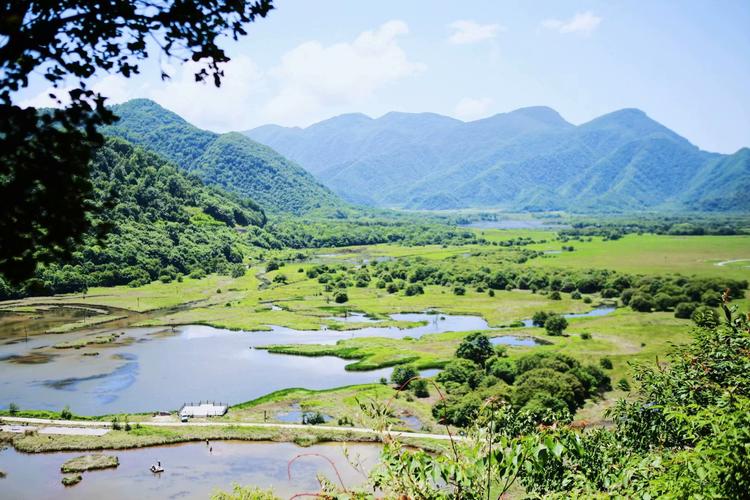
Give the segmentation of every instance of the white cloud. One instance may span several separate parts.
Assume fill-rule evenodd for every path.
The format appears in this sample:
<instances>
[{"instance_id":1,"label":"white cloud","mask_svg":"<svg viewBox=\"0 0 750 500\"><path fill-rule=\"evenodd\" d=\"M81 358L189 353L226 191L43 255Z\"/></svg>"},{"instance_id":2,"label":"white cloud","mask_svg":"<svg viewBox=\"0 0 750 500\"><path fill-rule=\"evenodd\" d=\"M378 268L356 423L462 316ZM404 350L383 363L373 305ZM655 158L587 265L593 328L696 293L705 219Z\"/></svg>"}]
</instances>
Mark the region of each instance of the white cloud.
<instances>
[{"instance_id":1,"label":"white cloud","mask_svg":"<svg viewBox=\"0 0 750 500\"><path fill-rule=\"evenodd\" d=\"M469 121L474 120L488 116L490 113L490 109L494 103L493 99L488 97L480 98L475 98L465 97L458 102L454 110L454 115L455 117L465 121Z\"/></svg>"},{"instance_id":2,"label":"white cloud","mask_svg":"<svg viewBox=\"0 0 750 500\"><path fill-rule=\"evenodd\" d=\"M91 87L108 97L108 103L116 103L138 97L150 98L199 127L217 131L244 130L268 121L288 125L307 125L337 112L361 108L383 87L425 70L425 65L410 60L399 43L399 38L408 33L408 26L403 21L392 20L373 30L362 32L352 40L328 45L313 40L303 43L285 53L277 64L270 68L260 68L248 56L236 56L222 67L224 74L221 87L217 88L211 83L195 83L194 75L200 68L199 63L190 62L180 66L165 68L173 79L163 82L154 74L142 75L129 79L114 75L101 78ZM53 89L57 95L66 94L68 89L55 89L50 88L21 102L20 105L49 106L56 104L46 95Z\"/></svg>"},{"instance_id":3,"label":"white cloud","mask_svg":"<svg viewBox=\"0 0 750 500\"><path fill-rule=\"evenodd\" d=\"M449 28L453 31L448 40L451 44L469 44L495 38L498 32L506 30L498 24L493 24L481 25L473 21L465 20L459 20L450 24Z\"/></svg>"},{"instance_id":4,"label":"white cloud","mask_svg":"<svg viewBox=\"0 0 750 500\"><path fill-rule=\"evenodd\" d=\"M263 110L266 119L281 123L299 123L319 119L325 107L347 106L362 103L382 87L424 70L425 65L410 61L396 39L408 33L408 26L403 21L391 20L375 30L361 33L355 40L326 46L316 41L305 42L283 55L280 65L270 71L278 86L278 90Z\"/></svg>"},{"instance_id":5,"label":"white cloud","mask_svg":"<svg viewBox=\"0 0 750 500\"><path fill-rule=\"evenodd\" d=\"M253 105L258 94L265 87L264 74L248 56L237 56L222 66L224 76L221 87L216 88L211 80L201 83L195 82L194 74L201 69L198 63L190 62L183 65L175 71L169 71L174 77L165 83L153 87L147 93L139 95L148 97L200 127L218 131L241 130L251 127L256 123L254 112L258 107Z\"/></svg>"},{"instance_id":6,"label":"white cloud","mask_svg":"<svg viewBox=\"0 0 750 500\"><path fill-rule=\"evenodd\" d=\"M598 27L603 18L597 16L590 11L581 13L577 13L570 20L548 19L542 22L542 26L548 29L555 30L562 34L576 33L586 35L590 34Z\"/></svg>"}]
</instances>

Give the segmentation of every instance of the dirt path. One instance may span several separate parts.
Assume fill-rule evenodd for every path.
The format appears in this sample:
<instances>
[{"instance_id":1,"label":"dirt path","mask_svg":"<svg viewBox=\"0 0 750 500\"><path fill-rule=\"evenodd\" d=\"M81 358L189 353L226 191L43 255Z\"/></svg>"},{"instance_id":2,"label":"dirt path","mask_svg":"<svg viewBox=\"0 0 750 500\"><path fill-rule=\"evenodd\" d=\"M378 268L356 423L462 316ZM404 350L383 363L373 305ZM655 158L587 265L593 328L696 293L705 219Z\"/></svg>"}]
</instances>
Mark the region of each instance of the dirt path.
<instances>
[{"instance_id":1,"label":"dirt path","mask_svg":"<svg viewBox=\"0 0 750 500\"><path fill-rule=\"evenodd\" d=\"M144 426L161 427L242 427L269 428L276 428L296 430L308 430L317 429L338 432L352 432L366 434L375 434L380 435L385 433L373 429L357 427L343 427L333 426L271 423L229 422L192 422L188 423L170 422L130 422L131 426L137 423ZM110 422L71 420L60 420L20 417L4 417L0 417L2 421L41 425L51 425L80 427L103 427L108 428L112 426ZM401 431L390 431L390 435L396 437L443 440L450 440L450 436L443 434L437 434ZM459 441L462 437L453 436ZM125 422L120 422L120 425L125 425Z\"/></svg>"}]
</instances>

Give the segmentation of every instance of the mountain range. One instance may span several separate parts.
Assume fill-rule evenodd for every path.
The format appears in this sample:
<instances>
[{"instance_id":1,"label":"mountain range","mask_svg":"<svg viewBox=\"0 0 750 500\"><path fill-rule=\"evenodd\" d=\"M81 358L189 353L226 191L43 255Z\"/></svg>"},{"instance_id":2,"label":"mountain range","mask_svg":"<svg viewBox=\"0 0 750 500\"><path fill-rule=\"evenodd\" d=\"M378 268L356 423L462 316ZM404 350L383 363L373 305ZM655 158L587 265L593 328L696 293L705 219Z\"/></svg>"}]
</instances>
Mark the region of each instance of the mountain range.
<instances>
[{"instance_id":1,"label":"mountain range","mask_svg":"<svg viewBox=\"0 0 750 500\"><path fill-rule=\"evenodd\" d=\"M568 122L549 107L528 107L469 123L432 113L389 113L375 120L363 114L345 114L302 128L267 125L244 132L247 136L270 147L305 168L329 188L350 202L375 206L415 209L496 208L519 210L620 211L655 210L750 211L750 149L744 148L729 156L704 151L637 109L621 109L577 126Z\"/></svg>"},{"instance_id":2,"label":"mountain range","mask_svg":"<svg viewBox=\"0 0 750 500\"><path fill-rule=\"evenodd\" d=\"M157 153L189 173L195 174L208 184L217 186L251 199L269 213L282 212L299 215L319 209L328 209L345 205L341 199L320 183L308 172L267 146L258 143L239 133L218 134L195 127L176 114L147 99L136 99L112 107L112 111L120 118L116 123L101 129L105 135L118 137Z\"/></svg>"}]
</instances>

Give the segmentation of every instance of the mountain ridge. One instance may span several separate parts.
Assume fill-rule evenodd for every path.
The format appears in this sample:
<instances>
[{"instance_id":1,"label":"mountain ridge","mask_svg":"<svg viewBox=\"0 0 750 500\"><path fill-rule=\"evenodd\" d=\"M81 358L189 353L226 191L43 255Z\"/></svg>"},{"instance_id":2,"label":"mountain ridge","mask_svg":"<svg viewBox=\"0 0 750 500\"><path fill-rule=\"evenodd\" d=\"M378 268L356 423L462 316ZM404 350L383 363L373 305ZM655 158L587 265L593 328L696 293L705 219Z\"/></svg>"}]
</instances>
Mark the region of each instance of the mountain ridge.
<instances>
[{"instance_id":1,"label":"mountain ridge","mask_svg":"<svg viewBox=\"0 0 750 500\"><path fill-rule=\"evenodd\" d=\"M345 205L338 197L301 167L285 158L270 147L255 141L238 132L220 134L201 129L191 124L177 114L148 99L135 99L111 107L119 119L115 124L102 128L104 134L121 138L160 154L186 171L198 175L208 184L217 186L253 200L270 212L288 212L298 215L318 209L339 207Z\"/></svg>"},{"instance_id":2,"label":"mountain ridge","mask_svg":"<svg viewBox=\"0 0 750 500\"><path fill-rule=\"evenodd\" d=\"M349 202L385 207L419 209L464 208L498 208L528 210L583 210L628 211L650 209L682 209L700 206L707 210L730 210L720 199L740 200L739 187L728 186L729 191L710 179L718 175L741 186L750 175L750 159L741 151L728 155L704 151L637 108L622 108L577 125L569 123L555 110L546 106L532 106L468 122L432 113L411 113L391 112L375 119L361 114L342 115L303 128L259 127L243 133L274 148L314 174L324 184ZM728 173L717 169L716 162L732 170Z\"/></svg>"}]
</instances>

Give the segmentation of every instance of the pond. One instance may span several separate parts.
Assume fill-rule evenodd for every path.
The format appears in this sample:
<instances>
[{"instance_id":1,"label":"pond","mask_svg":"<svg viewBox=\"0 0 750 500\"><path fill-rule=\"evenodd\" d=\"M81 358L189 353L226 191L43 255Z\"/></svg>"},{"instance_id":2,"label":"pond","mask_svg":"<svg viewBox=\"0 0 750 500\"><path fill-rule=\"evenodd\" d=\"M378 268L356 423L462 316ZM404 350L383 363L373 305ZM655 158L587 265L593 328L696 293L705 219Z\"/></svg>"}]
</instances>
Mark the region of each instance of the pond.
<instances>
[{"instance_id":1,"label":"pond","mask_svg":"<svg viewBox=\"0 0 750 500\"><path fill-rule=\"evenodd\" d=\"M548 344L548 342L531 337L504 335L490 338L490 342L494 345L505 345L521 347L530 347Z\"/></svg>"},{"instance_id":2,"label":"pond","mask_svg":"<svg viewBox=\"0 0 750 500\"><path fill-rule=\"evenodd\" d=\"M79 349L55 349L50 346L65 340L100 334L39 335L25 342L0 345L0 408L15 402L20 408L60 410L68 404L74 413L82 415L99 415L113 413L134 413L179 409L185 401L214 400L234 404L250 400L277 390L293 387L325 389L355 384L373 383L390 376L392 368L369 371L346 371L345 366L353 361L330 356L310 357L272 354L256 347L277 344L334 343L338 340L361 336L418 337L427 333L488 329L487 323L479 317L421 314L393 314L394 319L405 321L427 321L426 325L408 329L392 327L370 327L353 331L302 331L276 326L269 332L232 331L199 325L184 326L173 330L162 328L127 328L115 344L90 346ZM423 373L430 377L436 370L428 370Z\"/></svg>"},{"instance_id":3,"label":"pond","mask_svg":"<svg viewBox=\"0 0 750 500\"><path fill-rule=\"evenodd\" d=\"M121 499L208 498L217 489L230 491L233 483L259 486L265 488L273 487L276 494L285 499L297 493L318 491L317 473L335 481L335 473L326 461L317 457L302 457L291 465L292 480L287 478L287 464L298 454L317 453L333 460L347 488L364 483L364 477L347 462L342 443L320 444L305 448L289 443L213 441L211 453L204 442L158 447L103 452L118 456L120 464L117 468L83 473L83 480L77 485L65 488L61 483L60 465L68 459L84 453L64 453L22 454L9 447L0 452L0 469L8 475L0 481L0 497L19 499ZM367 471L378 462L380 447L374 444L350 443L345 446L351 455L358 458ZM157 476L147 470L158 459L166 470Z\"/></svg>"},{"instance_id":4,"label":"pond","mask_svg":"<svg viewBox=\"0 0 750 500\"><path fill-rule=\"evenodd\" d=\"M572 318L595 317L605 316L614 312L617 308L610 306L599 306L585 313L572 313L562 315L566 318ZM530 327L534 326L532 319L527 319L522 321L524 327Z\"/></svg>"}]
</instances>

